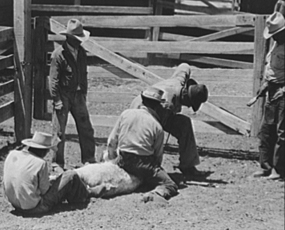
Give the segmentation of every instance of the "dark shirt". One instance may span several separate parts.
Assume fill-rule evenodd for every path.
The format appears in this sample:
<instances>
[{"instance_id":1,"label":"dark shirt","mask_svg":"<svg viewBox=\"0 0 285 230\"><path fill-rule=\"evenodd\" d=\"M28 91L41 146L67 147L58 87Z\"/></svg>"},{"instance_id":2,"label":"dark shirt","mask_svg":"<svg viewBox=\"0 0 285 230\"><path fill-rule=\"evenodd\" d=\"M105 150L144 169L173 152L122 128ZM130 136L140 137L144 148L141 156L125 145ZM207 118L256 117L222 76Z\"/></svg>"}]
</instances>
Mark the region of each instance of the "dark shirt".
<instances>
[{"instance_id":1,"label":"dark shirt","mask_svg":"<svg viewBox=\"0 0 285 230\"><path fill-rule=\"evenodd\" d=\"M88 89L87 80L87 59L86 52L83 47L79 46L77 58L76 60L68 48L66 42L62 46L58 47L52 54L52 59L50 68L49 81L49 88L52 99L56 102L62 99L60 96L62 91L71 92L81 90L83 94L87 94L87 87Z\"/></svg>"}]
</instances>

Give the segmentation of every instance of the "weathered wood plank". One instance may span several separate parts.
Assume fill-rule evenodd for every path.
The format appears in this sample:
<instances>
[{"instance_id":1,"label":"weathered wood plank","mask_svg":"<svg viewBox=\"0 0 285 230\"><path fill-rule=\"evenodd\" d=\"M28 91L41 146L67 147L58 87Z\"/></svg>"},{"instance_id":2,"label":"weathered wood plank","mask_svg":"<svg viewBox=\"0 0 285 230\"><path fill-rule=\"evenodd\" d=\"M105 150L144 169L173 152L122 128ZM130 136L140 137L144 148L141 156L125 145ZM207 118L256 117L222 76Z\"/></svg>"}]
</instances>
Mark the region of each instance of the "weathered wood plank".
<instances>
[{"instance_id":1,"label":"weathered wood plank","mask_svg":"<svg viewBox=\"0 0 285 230\"><path fill-rule=\"evenodd\" d=\"M48 77L46 64L47 62L47 56L45 50L41 48L46 46L47 39L47 35L48 31L44 28L45 18L43 17L40 17L36 18L36 26L34 30L33 31L33 44L35 48L33 49L34 63L34 110L33 117L36 119L41 119L46 111L46 102L45 97L43 97L45 90L46 86L46 82L45 80L47 75Z\"/></svg>"},{"instance_id":2,"label":"weathered wood plank","mask_svg":"<svg viewBox=\"0 0 285 230\"><path fill-rule=\"evenodd\" d=\"M25 52L30 49L31 49L32 45L31 40L31 0L18 0L14 2L14 32L15 36L14 49L14 55L17 71L15 75L15 94L14 98L15 102L15 109L17 112L14 117L15 121L15 127L16 141L18 142L30 136L31 131L32 107L32 77L31 52Z\"/></svg>"},{"instance_id":3,"label":"weathered wood plank","mask_svg":"<svg viewBox=\"0 0 285 230\"><path fill-rule=\"evenodd\" d=\"M216 82L230 81L234 83L238 82L242 84L244 82L248 83L252 83L253 69L229 69L213 68L209 69L191 68L191 76L199 82L207 82L211 81ZM133 76L122 71L118 68L114 66L110 65L104 65L100 66L88 66L88 73L95 77L100 77L104 78L109 77L115 77L119 76L122 78L134 78ZM147 66L146 69L160 76L164 79L171 77L175 70L175 68L166 67L158 66Z\"/></svg>"},{"instance_id":4,"label":"weathered wood plank","mask_svg":"<svg viewBox=\"0 0 285 230\"><path fill-rule=\"evenodd\" d=\"M255 42L254 53L255 51L254 60L254 64L253 85L253 93L255 94L259 88L261 84L263 76L266 57L266 54L268 50L268 41L266 41L263 37L263 31L266 25L266 17L264 16L257 16L255 30ZM263 113L264 98L262 97L253 105L251 133L252 136L256 136L258 134Z\"/></svg>"},{"instance_id":5,"label":"weathered wood plank","mask_svg":"<svg viewBox=\"0 0 285 230\"><path fill-rule=\"evenodd\" d=\"M0 123L1 123L14 116L14 102L12 101L10 102L9 102L0 106L0 115L1 113L0 119Z\"/></svg>"},{"instance_id":6,"label":"weathered wood plank","mask_svg":"<svg viewBox=\"0 0 285 230\"><path fill-rule=\"evenodd\" d=\"M11 40L15 39L14 38L14 33L13 28L9 27L0 27L0 42L5 42Z\"/></svg>"},{"instance_id":7,"label":"weathered wood plank","mask_svg":"<svg viewBox=\"0 0 285 230\"><path fill-rule=\"evenodd\" d=\"M11 80L2 84L0 84L0 97L9 93L13 92L14 90L14 80Z\"/></svg>"},{"instance_id":8,"label":"weathered wood plank","mask_svg":"<svg viewBox=\"0 0 285 230\"><path fill-rule=\"evenodd\" d=\"M10 55L6 56L0 56L0 70L1 70L5 69L14 65L14 62L13 55Z\"/></svg>"},{"instance_id":9,"label":"weathered wood plank","mask_svg":"<svg viewBox=\"0 0 285 230\"><path fill-rule=\"evenodd\" d=\"M200 63L209 64L222 67L238 68L245 69L252 69L253 67L253 63L232 60L219 58L209 57L207 57L199 55L185 54L181 54L180 57L181 60Z\"/></svg>"},{"instance_id":10,"label":"weathered wood plank","mask_svg":"<svg viewBox=\"0 0 285 230\"><path fill-rule=\"evenodd\" d=\"M212 54L237 54L242 55L253 54L254 46L253 42L218 42L212 43L208 42L184 41L177 42L155 41L135 40L125 41L120 41L119 43L115 41L103 41L97 40L96 42L101 45L114 52L122 53L135 51L139 53L181 53Z\"/></svg>"},{"instance_id":11,"label":"weathered wood plank","mask_svg":"<svg viewBox=\"0 0 285 230\"><path fill-rule=\"evenodd\" d=\"M194 38L196 37L183 35L170 33L165 32L161 32L160 35L160 40L165 41L181 41L190 40Z\"/></svg>"},{"instance_id":12,"label":"weathered wood plank","mask_svg":"<svg viewBox=\"0 0 285 230\"><path fill-rule=\"evenodd\" d=\"M221 122L234 130L244 135L249 135L250 131L250 123L249 123L238 117L233 114L230 113L222 108L220 108L208 102L205 103L204 102L200 110L202 112Z\"/></svg>"},{"instance_id":13,"label":"weathered wood plank","mask_svg":"<svg viewBox=\"0 0 285 230\"><path fill-rule=\"evenodd\" d=\"M195 132L206 133L210 133L223 134L227 132L225 127L222 127L222 125L219 125L218 122L210 122L208 123L203 121L197 120L192 120L193 126ZM91 115L90 118L91 122L93 126L112 127L114 126L118 118L118 116L103 115ZM68 125L75 125L74 119L73 119L71 115L69 115L68 118ZM217 129L219 127L222 129Z\"/></svg>"},{"instance_id":14,"label":"weathered wood plank","mask_svg":"<svg viewBox=\"0 0 285 230\"><path fill-rule=\"evenodd\" d=\"M206 6L188 5L179 3L175 3L162 1L158 1L158 3L162 5L165 8L167 8L179 10L188 11L192 13L203 13L212 15L215 14L220 14L224 13L231 12L228 8L219 8Z\"/></svg>"},{"instance_id":15,"label":"weathered wood plank","mask_svg":"<svg viewBox=\"0 0 285 230\"><path fill-rule=\"evenodd\" d=\"M82 14L86 13L99 14L131 14L148 15L153 13L153 9L149 7L133 7L111 6L93 6L71 5L58 5L36 4L32 4L32 11L41 12L45 12L49 15L57 15L55 14L59 12L62 13L75 13Z\"/></svg>"},{"instance_id":16,"label":"weathered wood plank","mask_svg":"<svg viewBox=\"0 0 285 230\"><path fill-rule=\"evenodd\" d=\"M201 15L197 16L171 16L157 15L155 16L73 16L79 20L85 25L83 26L102 28L119 28L154 27L199 27L203 26L214 27L225 27L246 26L254 26L254 16L250 15L234 16L236 15L218 15L214 16L210 15L205 16ZM59 17L51 17L62 24L66 24L70 17L68 16L63 16Z\"/></svg>"},{"instance_id":17,"label":"weathered wood plank","mask_svg":"<svg viewBox=\"0 0 285 230\"><path fill-rule=\"evenodd\" d=\"M172 42L162 41L150 41L139 39L122 40L118 43L116 40L110 39L109 40L98 38L94 39L97 43L115 52L123 53L136 51L138 53L187 53L220 54L243 54L241 55L249 54L253 54L254 43L250 42L220 42L210 43L202 40L200 41L197 37L197 41L194 41L194 39L187 41ZM63 41L65 38L62 36L58 36L50 35L49 37L50 41ZM141 47L138 51L137 47Z\"/></svg>"},{"instance_id":18,"label":"weathered wood plank","mask_svg":"<svg viewBox=\"0 0 285 230\"><path fill-rule=\"evenodd\" d=\"M0 45L0 55L4 54L4 53L8 54L6 53L12 53L13 45L14 41L10 40L11 41L1 42Z\"/></svg>"},{"instance_id":19,"label":"weathered wood plank","mask_svg":"<svg viewBox=\"0 0 285 230\"><path fill-rule=\"evenodd\" d=\"M211 41L230 36L243 33L246 32L252 31L255 29L252 27L236 27L232 28L224 30L207 35L195 38L190 39L190 41Z\"/></svg>"}]
</instances>

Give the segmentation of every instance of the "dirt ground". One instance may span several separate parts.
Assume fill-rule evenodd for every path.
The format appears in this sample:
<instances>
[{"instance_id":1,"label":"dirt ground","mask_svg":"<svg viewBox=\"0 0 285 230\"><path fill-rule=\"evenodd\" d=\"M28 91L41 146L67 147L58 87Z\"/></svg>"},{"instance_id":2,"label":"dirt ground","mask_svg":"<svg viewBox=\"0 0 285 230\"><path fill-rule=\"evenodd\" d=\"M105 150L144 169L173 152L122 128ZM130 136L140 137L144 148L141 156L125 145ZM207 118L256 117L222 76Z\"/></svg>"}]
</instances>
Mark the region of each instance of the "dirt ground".
<instances>
[{"instance_id":1,"label":"dirt ground","mask_svg":"<svg viewBox=\"0 0 285 230\"><path fill-rule=\"evenodd\" d=\"M89 204L76 206L63 203L46 215L38 217L25 217L16 215L11 205L4 200L2 186L0 192L0 229L111 229L163 229L224 230L284 230L284 181L270 181L264 178L257 179L252 177L252 173L259 169L257 158L257 139L253 137L247 137L236 135L201 133L196 133L197 143L201 157L201 163L197 169L209 172L207 177L192 181L206 182L210 186L194 185L190 182L184 186L180 186L179 194L167 202L160 201L145 203L141 201L142 193L138 192L109 199L92 199ZM90 90L109 90L113 92L138 92L145 86L136 82L130 82L114 79L97 79L90 77ZM13 123L6 122L0 125L0 182L2 182L4 160L9 150L13 148ZM170 175L176 180L181 179L180 171L172 167L178 163L177 144L172 136L165 147L165 154L163 162L163 166ZM77 135L75 127L67 127L68 139L66 150L66 161L69 166L75 164L79 161L80 153ZM90 105L90 113L119 115L128 105L117 105L109 106L104 105ZM99 127L94 130L97 147L97 157L105 150L106 139L111 129ZM50 123L47 122L34 120L32 130L50 131ZM51 152L46 158L50 163Z\"/></svg>"}]
</instances>

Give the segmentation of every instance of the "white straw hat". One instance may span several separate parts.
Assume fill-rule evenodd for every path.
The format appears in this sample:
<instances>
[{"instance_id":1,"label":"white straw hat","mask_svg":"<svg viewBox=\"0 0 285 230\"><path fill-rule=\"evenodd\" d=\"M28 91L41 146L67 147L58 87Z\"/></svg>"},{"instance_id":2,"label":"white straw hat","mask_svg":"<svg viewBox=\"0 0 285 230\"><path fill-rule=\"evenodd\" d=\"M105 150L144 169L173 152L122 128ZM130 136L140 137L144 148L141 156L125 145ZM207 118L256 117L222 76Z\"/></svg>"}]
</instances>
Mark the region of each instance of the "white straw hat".
<instances>
[{"instance_id":1,"label":"white straw hat","mask_svg":"<svg viewBox=\"0 0 285 230\"><path fill-rule=\"evenodd\" d=\"M270 15L266 21L266 27L265 27L263 35L265 39L267 39L271 37L275 34L279 32L280 32L285 29L285 20L283 16L280 12L276 12L271 15Z\"/></svg>"},{"instance_id":2,"label":"white straw hat","mask_svg":"<svg viewBox=\"0 0 285 230\"><path fill-rule=\"evenodd\" d=\"M75 19L70 19L67 24L67 26L66 30L60 32L60 34L67 35L71 35L73 36L82 42L83 42L89 39L90 35L90 32L86 30L83 29L83 25L82 24L79 20Z\"/></svg>"},{"instance_id":3,"label":"white straw hat","mask_svg":"<svg viewBox=\"0 0 285 230\"><path fill-rule=\"evenodd\" d=\"M30 147L41 149L48 149L53 147L56 146L52 144L53 140L53 136L50 134L45 133L37 131L36 131L31 139L26 139L22 140L22 144L23 144Z\"/></svg>"}]
</instances>

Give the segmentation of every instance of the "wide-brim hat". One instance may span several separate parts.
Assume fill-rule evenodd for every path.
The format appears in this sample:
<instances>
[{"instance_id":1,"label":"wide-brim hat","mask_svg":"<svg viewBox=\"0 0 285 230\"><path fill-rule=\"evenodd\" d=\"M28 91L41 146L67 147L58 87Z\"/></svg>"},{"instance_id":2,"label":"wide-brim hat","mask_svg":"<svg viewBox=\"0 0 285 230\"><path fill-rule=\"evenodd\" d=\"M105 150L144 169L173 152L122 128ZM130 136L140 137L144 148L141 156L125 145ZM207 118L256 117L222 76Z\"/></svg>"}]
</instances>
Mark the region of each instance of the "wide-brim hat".
<instances>
[{"instance_id":1,"label":"wide-brim hat","mask_svg":"<svg viewBox=\"0 0 285 230\"><path fill-rule=\"evenodd\" d=\"M198 111L202 103L206 102L208 98L208 91L207 87L203 84L190 84L188 88L188 96L191 102L191 106L194 112Z\"/></svg>"},{"instance_id":2,"label":"wide-brim hat","mask_svg":"<svg viewBox=\"0 0 285 230\"><path fill-rule=\"evenodd\" d=\"M41 149L49 149L55 146L54 144L53 146L53 136L50 134L49 134L42 132L36 131L31 139L26 139L22 140L22 144L23 144L30 147Z\"/></svg>"},{"instance_id":3,"label":"wide-brim hat","mask_svg":"<svg viewBox=\"0 0 285 230\"><path fill-rule=\"evenodd\" d=\"M67 26L66 30L60 32L60 34L70 36L74 36L74 37L82 42L84 42L89 39L90 35L90 32L86 30L83 29L83 25L82 24L79 20L75 19L70 19L67 24Z\"/></svg>"},{"instance_id":4,"label":"wide-brim hat","mask_svg":"<svg viewBox=\"0 0 285 230\"><path fill-rule=\"evenodd\" d=\"M269 39L269 38L285 29L285 20L283 16L280 12L275 12L267 18L266 22L266 26L264 30L263 35L265 39Z\"/></svg>"},{"instance_id":5,"label":"wide-brim hat","mask_svg":"<svg viewBox=\"0 0 285 230\"><path fill-rule=\"evenodd\" d=\"M161 102L163 101L162 97L164 92L161 90L157 88L153 87L149 87L141 93L141 96L146 98L151 99L156 101Z\"/></svg>"}]
</instances>

